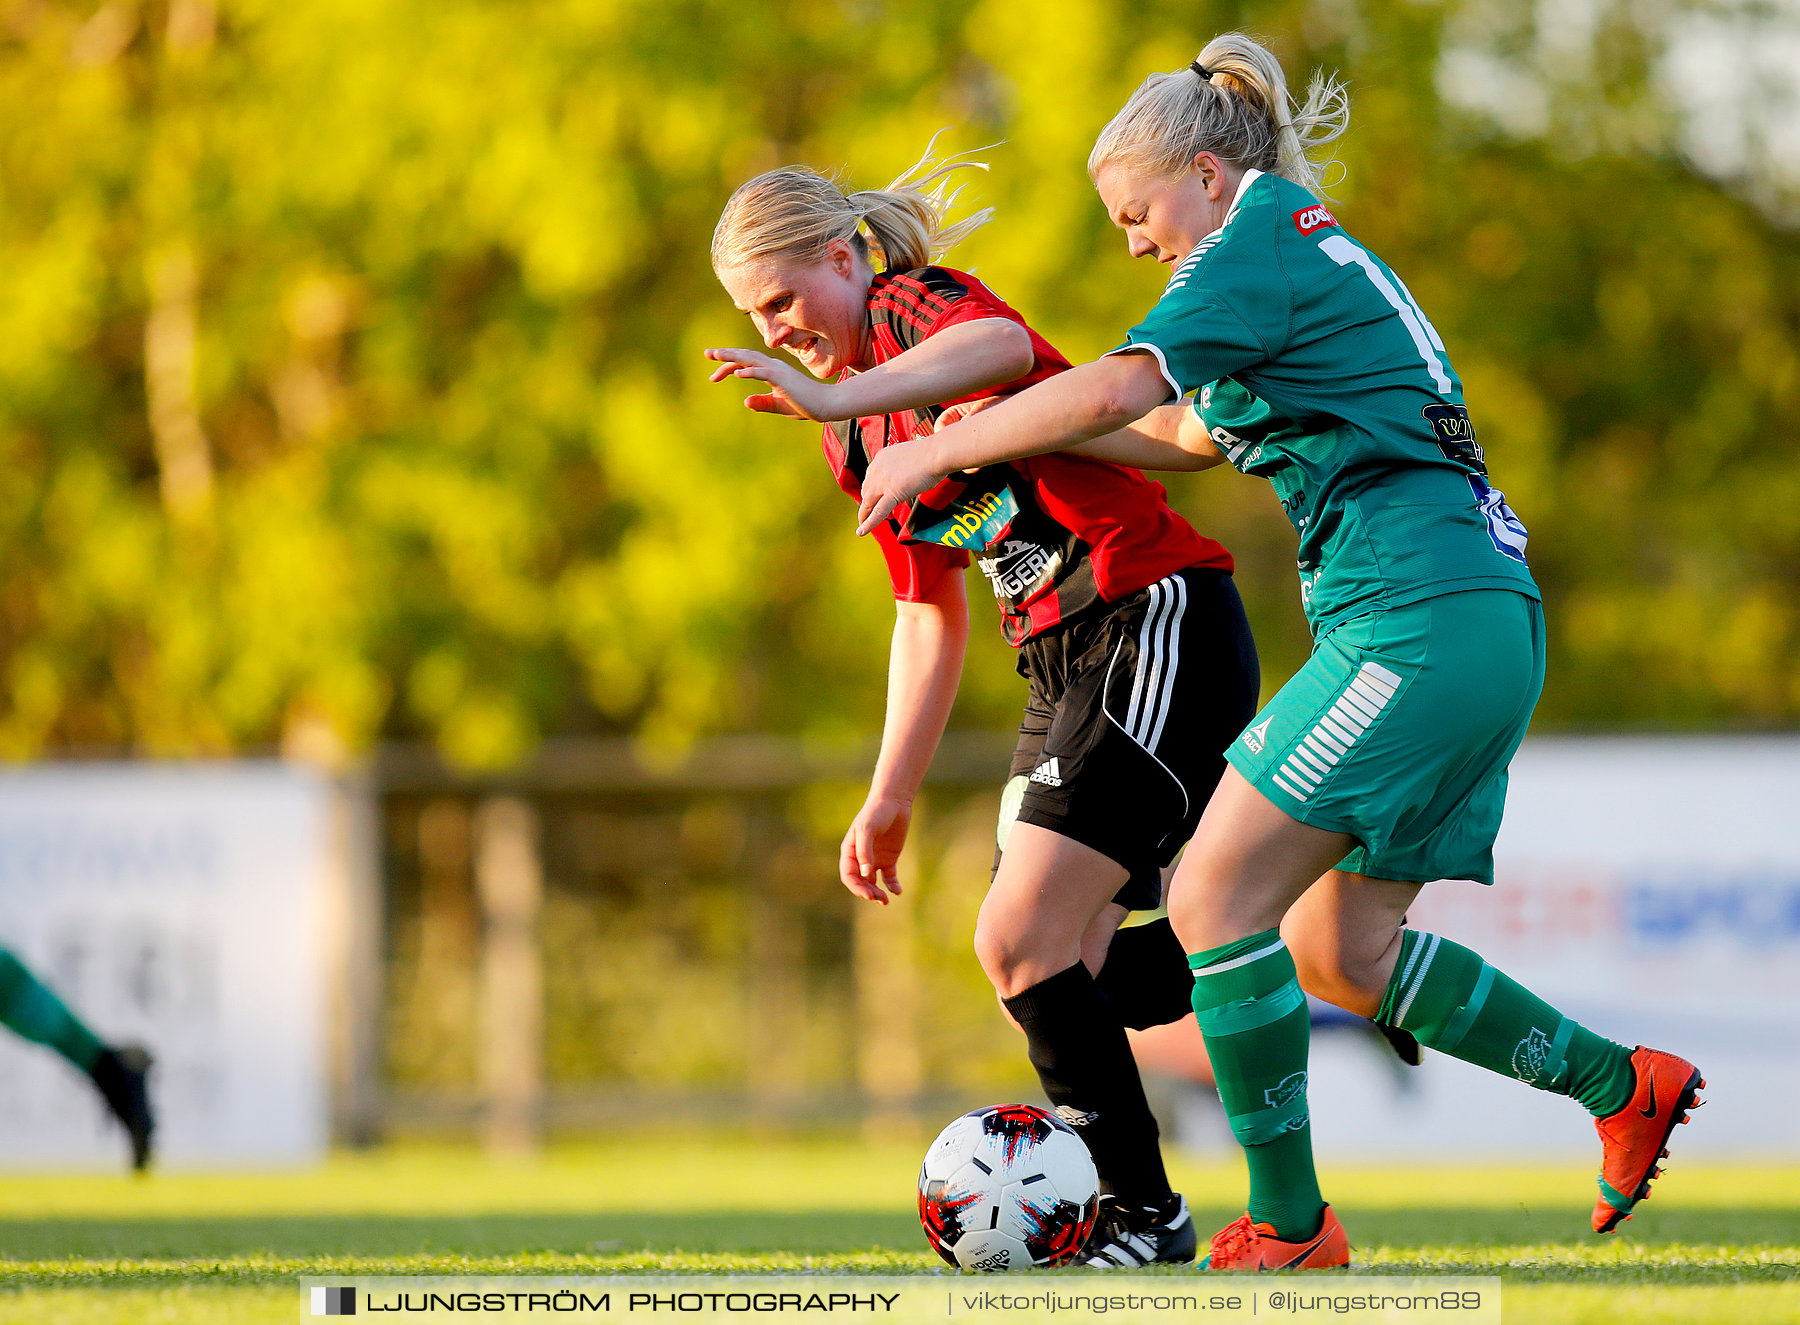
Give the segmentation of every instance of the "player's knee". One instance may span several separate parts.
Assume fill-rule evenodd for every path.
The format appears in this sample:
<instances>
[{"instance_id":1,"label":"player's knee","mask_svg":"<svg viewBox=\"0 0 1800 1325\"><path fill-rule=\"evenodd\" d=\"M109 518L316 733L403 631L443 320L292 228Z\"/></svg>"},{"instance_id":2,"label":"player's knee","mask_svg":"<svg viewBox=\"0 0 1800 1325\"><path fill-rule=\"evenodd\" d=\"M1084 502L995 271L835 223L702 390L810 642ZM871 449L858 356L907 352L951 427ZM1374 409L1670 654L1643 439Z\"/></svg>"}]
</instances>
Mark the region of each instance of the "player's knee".
<instances>
[{"instance_id":1,"label":"player's knee","mask_svg":"<svg viewBox=\"0 0 1800 1325\"><path fill-rule=\"evenodd\" d=\"M1002 977L1012 964L1012 945L996 926L989 924L984 918L977 923L973 939L974 952L983 970L995 987L999 989Z\"/></svg>"},{"instance_id":2,"label":"player's knee","mask_svg":"<svg viewBox=\"0 0 1800 1325\"><path fill-rule=\"evenodd\" d=\"M1172 928L1187 953L1202 952L1278 926L1285 907L1259 887L1254 877L1247 877L1241 863L1227 855L1209 851L1206 844L1191 842L1169 890L1167 905Z\"/></svg>"},{"instance_id":3,"label":"player's knee","mask_svg":"<svg viewBox=\"0 0 1800 1325\"><path fill-rule=\"evenodd\" d=\"M986 923L978 923L974 938L974 949L980 965L1001 998L1011 997L1028 987L1018 984L1024 962L1021 946L1014 936L1007 933L999 926Z\"/></svg>"},{"instance_id":4,"label":"player's knee","mask_svg":"<svg viewBox=\"0 0 1800 1325\"><path fill-rule=\"evenodd\" d=\"M1177 892L1171 892L1167 901L1167 914L1171 928L1185 951L1192 952L1204 948L1193 907L1188 899Z\"/></svg>"},{"instance_id":5,"label":"player's knee","mask_svg":"<svg viewBox=\"0 0 1800 1325\"><path fill-rule=\"evenodd\" d=\"M1340 1000L1333 995L1342 994L1348 983L1347 974L1340 959L1342 954L1322 945L1315 945L1289 937L1288 943L1299 983L1306 992L1326 1001L1336 1003Z\"/></svg>"},{"instance_id":6,"label":"player's knee","mask_svg":"<svg viewBox=\"0 0 1800 1325\"><path fill-rule=\"evenodd\" d=\"M1372 998L1378 1004L1383 991L1378 988L1371 990L1371 965L1336 940L1334 935L1303 931L1290 933L1283 931L1296 969L1298 980L1304 991L1327 1002L1357 1012Z\"/></svg>"},{"instance_id":7,"label":"player's knee","mask_svg":"<svg viewBox=\"0 0 1800 1325\"><path fill-rule=\"evenodd\" d=\"M974 942L976 957L1000 998L1014 997L1079 960L1078 953L1061 954L1049 952L1039 936L1011 933L1003 926L982 921L977 924Z\"/></svg>"},{"instance_id":8,"label":"player's knee","mask_svg":"<svg viewBox=\"0 0 1800 1325\"><path fill-rule=\"evenodd\" d=\"M1183 882L1191 886L1171 888L1167 906L1171 926L1185 952L1192 953L1208 950L1242 936L1235 932L1228 908L1220 904L1220 892L1191 877Z\"/></svg>"}]
</instances>

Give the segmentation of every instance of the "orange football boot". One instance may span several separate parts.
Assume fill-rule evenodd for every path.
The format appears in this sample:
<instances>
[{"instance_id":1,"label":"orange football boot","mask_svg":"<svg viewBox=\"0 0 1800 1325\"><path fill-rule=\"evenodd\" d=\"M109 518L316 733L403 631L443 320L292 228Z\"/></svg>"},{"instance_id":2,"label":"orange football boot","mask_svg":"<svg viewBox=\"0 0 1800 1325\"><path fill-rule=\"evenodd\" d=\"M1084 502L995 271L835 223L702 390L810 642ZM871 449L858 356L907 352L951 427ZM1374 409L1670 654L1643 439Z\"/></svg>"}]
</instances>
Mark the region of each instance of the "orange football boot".
<instances>
[{"instance_id":1,"label":"orange football boot","mask_svg":"<svg viewBox=\"0 0 1800 1325\"><path fill-rule=\"evenodd\" d=\"M1251 1272L1342 1268L1350 1264L1350 1248L1345 1230L1331 1209L1326 1206L1320 1231L1312 1238L1289 1242L1278 1239L1272 1226L1265 1223L1253 1223L1248 1213L1228 1225L1213 1237L1209 1255L1200 1262L1199 1268L1219 1272Z\"/></svg>"},{"instance_id":2,"label":"orange football boot","mask_svg":"<svg viewBox=\"0 0 1800 1325\"><path fill-rule=\"evenodd\" d=\"M1596 1233L1606 1233L1628 1218L1636 1204L1650 1195L1650 1181L1661 1174L1657 1161L1668 1156L1667 1143L1675 1125L1688 1122L1688 1111L1699 1104L1698 1092L1706 1083L1694 1065L1672 1054L1638 1046L1630 1058L1636 1085L1626 1106L1609 1117L1595 1121L1603 1147L1603 1165L1597 1181L1600 1191L1591 1220Z\"/></svg>"}]
</instances>

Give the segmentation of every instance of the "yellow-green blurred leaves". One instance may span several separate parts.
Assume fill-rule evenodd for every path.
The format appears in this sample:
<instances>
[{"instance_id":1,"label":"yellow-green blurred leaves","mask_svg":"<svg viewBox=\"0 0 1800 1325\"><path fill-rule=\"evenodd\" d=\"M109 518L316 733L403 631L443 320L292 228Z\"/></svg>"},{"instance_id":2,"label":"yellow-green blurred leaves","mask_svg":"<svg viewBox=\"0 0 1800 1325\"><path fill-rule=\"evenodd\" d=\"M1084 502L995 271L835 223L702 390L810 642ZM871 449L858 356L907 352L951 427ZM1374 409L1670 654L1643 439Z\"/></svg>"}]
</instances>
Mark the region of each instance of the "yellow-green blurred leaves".
<instances>
[{"instance_id":1,"label":"yellow-green blurred leaves","mask_svg":"<svg viewBox=\"0 0 1800 1325\"><path fill-rule=\"evenodd\" d=\"M1203 3L1059 0L766 9L585 0L181 0L152 5L46 0L0 8L0 663L0 757L76 748L184 752L269 749L306 730L357 749L382 736L429 737L463 765L502 766L547 733L630 732L666 748L721 729L779 730L838 740L878 724L892 608L881 563L819 459L816 427L744 411L741 384L708 385L700 349L752 336L710 274L707 240L724 197L751 172L798 159L879 187L947 124L951 151L1002 140L966 197L1000 214L958 254L1074 357L1099 354L1155 300L1164 273L1127 258L1082 169L1093 136L1146 73L1183 66L1215 31L1248 26L1272 39L1297 86L1315 64L1344 72L1356 101L1338 215L1409 282L1450 344L1495 474L1527 522L1554 629L1545 722L1784 722L1800 713L1800 459L1800 244L1653 142L1641 94L1648 56L1607 64L1589 106L1547 60L1524 0ZM1257 484L1213 473L1171 482L1183 506L1232 545L1274 682L1305 649L1293 600L1291 530ZM1440 57L1446 23L1464 45L1523 33L1507 68L1551 85L1541 142L1483 118ZM970 580L975 642L956 723L1006 724L1020 694L979 580Z\"/></svg>"}]
</instances>

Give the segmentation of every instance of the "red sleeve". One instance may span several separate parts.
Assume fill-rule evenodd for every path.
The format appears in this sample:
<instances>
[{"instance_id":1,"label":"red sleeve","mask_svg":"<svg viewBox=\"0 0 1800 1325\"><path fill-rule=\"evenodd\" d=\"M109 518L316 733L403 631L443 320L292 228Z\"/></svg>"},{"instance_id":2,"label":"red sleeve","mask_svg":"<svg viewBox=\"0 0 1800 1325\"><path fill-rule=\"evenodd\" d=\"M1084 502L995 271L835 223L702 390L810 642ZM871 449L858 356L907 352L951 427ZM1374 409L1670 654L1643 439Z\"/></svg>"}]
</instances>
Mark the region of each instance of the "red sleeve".
<instances>
[{"instance_id":1,"label":"red sleeve","mask_svg":"<svg viewBox=\"0 0 1800 1325\"><path fill-rule=\"evenodd\" d=\"M889 356L914 347L930 335L959 323L1000 317L1027 326L1023 317L973 275L949 268L927 267L901 273L879 275L871 289L869 308L873 325L890 333Z\"/></svg>"},{"instance_id":2,"label":"red sleeve","mask_svg":"<svg viewBox=\"0 0 1800 1325\"><path fill-rule=\"evenodd\" d=\"M957 324L996 318L1008 320L1024 328L1030 337L1034 356L1032 368L1026 375L1014 381L986 388L957 399L943 402L946 406L991 396L1011 395L1068 368L1070 363L1025 321L1022 315L973 277L958 273L965 285L965 292L938 311L925 334L929 336Z\"/></svg>"},{"instance_id":3,"label":"red sleeve","mask_svg":"<svg viewBox=\"0 0 1800 1325\"><path fill-rule=\"evenodd\" d=\"M1001 317L1027 329L1035 358L1031 370L1019 379L938 403L947 406L992 396L1012 394L1069 367L1069 362L1031 327L1019 313L972 275L949 268L926 267L908 272L878 275L872 288L869 305L876 361L882 363L916 346L931 335L957 324Z\"/></svg>"},{"instance_id":4,"label":"red sleeve","mask_svg":"<svg viewBox=\"0 0 1800 1325\"><path fill-rule=\"evenodd\" d=\"M978 298L972 293L952 303L931 325L925 335L935 334L951 326L961 323L998 318L1012 321L1022 326L1026 325L1023 318L1014 310L1004 305L988 302Z\"/></svg>"},{"instance_id":5,"label":"red sleeve","mask_svg":"<svg viewBox=\"0 0 1800 1325\"><path fill-rule=\"evenodd\" d=\"M962 571L969 563L968 553L933 543L902 543L888 522L883 522L873 532L886 560L895 599L904 602L926 601L933 595L945 575Z\"/></svg>"}]
</instances>

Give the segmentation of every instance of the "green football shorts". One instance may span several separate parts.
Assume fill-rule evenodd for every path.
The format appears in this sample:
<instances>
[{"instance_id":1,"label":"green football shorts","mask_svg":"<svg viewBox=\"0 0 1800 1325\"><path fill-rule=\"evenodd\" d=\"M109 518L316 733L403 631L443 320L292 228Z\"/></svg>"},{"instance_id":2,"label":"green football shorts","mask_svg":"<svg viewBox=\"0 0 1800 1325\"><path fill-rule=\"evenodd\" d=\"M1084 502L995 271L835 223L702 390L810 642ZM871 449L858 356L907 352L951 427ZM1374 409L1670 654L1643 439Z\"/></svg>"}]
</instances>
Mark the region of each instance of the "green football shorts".
<instances>
[{"instance_id":1,"label":"green football shorts","mask_svg":"<svg viewBox=\"0 0 1800 1325\"><path fill-rule=\"evenodd\" d=\"M1408 882L1463 878L1492 884L1492 848L1502 820L1509 762L1523 737L1543 683L1545 665L1544 621L1540 602L1517 592L1495 589L1458 592L1346 620L1316 644L1312 655L1226 751L1229 763L1275 805L1309 826L1350 834L1361 843L1336 868L1370 877Z\"/></svg>"}]
</instances>

